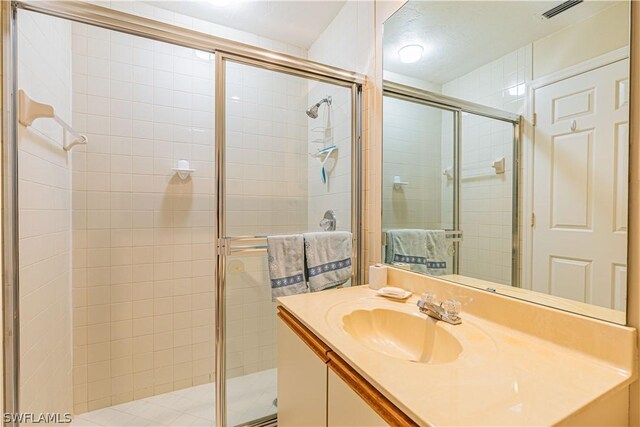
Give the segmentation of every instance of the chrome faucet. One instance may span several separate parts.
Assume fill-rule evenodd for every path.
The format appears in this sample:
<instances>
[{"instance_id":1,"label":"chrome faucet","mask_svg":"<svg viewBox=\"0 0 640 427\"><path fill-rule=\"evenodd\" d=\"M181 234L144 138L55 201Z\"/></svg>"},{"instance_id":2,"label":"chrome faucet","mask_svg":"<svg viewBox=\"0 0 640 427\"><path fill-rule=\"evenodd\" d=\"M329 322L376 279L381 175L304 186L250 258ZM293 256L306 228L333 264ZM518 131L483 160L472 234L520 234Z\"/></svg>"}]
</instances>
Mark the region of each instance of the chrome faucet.
<instances>
[{"instance_id":1,"label":"chrome faucet","mask_svg":"<svg viewBox=\"0 0 640 427\"><path fill-rule=\"evenodd\" d=\"M420 311L421 312L435 319L444 321L451 324L456 325L460 324L462 321L459 316L461 305L459 301L452 299L445 300L439 303L437 302L435 293L431 292L424 292L417 303Z\"/></svg>"}]
</instances>

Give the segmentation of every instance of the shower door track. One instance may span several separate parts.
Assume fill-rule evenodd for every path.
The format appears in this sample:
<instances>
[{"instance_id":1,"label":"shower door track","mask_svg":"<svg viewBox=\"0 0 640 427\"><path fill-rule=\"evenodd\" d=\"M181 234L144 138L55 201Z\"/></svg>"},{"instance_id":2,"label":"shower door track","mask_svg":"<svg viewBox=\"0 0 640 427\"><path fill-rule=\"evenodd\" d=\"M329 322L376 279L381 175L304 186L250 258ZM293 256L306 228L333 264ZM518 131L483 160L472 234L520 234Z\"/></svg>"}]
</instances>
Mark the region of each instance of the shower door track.
<instances>
[{"instance_id":1,"label":"shower door track","mask_svg":"<svg viewBox=\"0 0 640 427\"><path fill-rule=\"evenodd\" d=\"M19 390L20 367L19 354L19 266L18 253L19 231L17 132L17 10L21 9L145 38L215 54L215 123L217 211L217 246L215 347L216 357L216 425L226 425L225 366L224 297L225 289L224 270L226 240L223 235L225 222L224 211L220 203L224 196L224 146L224 61L232 61L346 87L351 89L351 165L352 169L351 188L351 229L354 238L353 267L353 283L360 284L363 276L361 224L363 200L362 187L362 92L367 79L365 75L274 51L202 33L196 31L80 1L2 1L2 39L3 47L2 106L3 128L2 132L3 158L3 256L4 388L3 413L20 413ZM260 426L275 423L277 416L258 419L248 425ZM11 422L5 425L18 425Z\"/></svg>"},{"instance_id":2,"label":"shower door track","mask_svg":"<svg viewBox=\"0 0 640 427\"><path fill-rule=\"evenodd\" d=\"M495 108L453 97L437 93L400 84L385 80L383 83L383 90L385 95L402 98L424 103L453 111L460 111L508 122L515 125L519 122L521 115Z\"/></svg>"},{"instance_id":3,"label":"shower door track","mask_svg":"<svg viewBox=\"0 0 640 427\"><path fill-rule=\"evenodd\" d=\"M383 85L383 94L395 98L450 111L454 114L453 133L454 142L453 153L454 162L453 179L454 183L453 194L453 230L459 230L460 226L459 210L460 206L460 171L462 128L462 113L468 113L513 124L513 153L512 212L511 284L515 287L521 287L520 272L520 250L519 227L520 219L519 180L520 148L522 137L522 116L514 113L449 96L384 80ZM454 274L459 274L459 241L453 241L454 252L453 269Z\"/></svg>"}]
</instances>

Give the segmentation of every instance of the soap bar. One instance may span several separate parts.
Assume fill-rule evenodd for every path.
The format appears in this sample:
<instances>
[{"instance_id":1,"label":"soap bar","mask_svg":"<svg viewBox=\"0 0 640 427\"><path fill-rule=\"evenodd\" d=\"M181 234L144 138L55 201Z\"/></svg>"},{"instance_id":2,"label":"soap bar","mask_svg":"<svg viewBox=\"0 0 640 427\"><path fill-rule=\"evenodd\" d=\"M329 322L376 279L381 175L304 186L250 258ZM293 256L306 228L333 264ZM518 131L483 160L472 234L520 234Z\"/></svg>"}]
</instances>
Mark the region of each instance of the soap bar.
<instances>
[{"instance_id":1,"label":"soap bar","mask_svg":"<svg viewBox=\"0 0 640 427\"><path fill-rule=\"evenodd\" d=\"M403 289L396 287L388 286L377 290L377 294L381 296L397 299L401 299L403 300L407 298L412 295L412 291L406 291Z\"/></svg>"},{"instance_id":2,"label":"soap bar","mask_svg":"<svg viewBox=\"0 0 640 427\"><path fill-rule=\"evenodd\" d=\"M411 265L407 263L395 262L397 263L393 263L393 266L397 268L407 270L411 270Z\"/></svg>"},{"instance_id":3,"label":"soap bar","mask_svg":"<svg viewBox=\"0 0 640 427\"><path fill-rule=\"evenodd\" d=\"M380 264L376 264L369 267L369 287L376 290L387 286L387 266Z\"/></svg>"}]
</instances>

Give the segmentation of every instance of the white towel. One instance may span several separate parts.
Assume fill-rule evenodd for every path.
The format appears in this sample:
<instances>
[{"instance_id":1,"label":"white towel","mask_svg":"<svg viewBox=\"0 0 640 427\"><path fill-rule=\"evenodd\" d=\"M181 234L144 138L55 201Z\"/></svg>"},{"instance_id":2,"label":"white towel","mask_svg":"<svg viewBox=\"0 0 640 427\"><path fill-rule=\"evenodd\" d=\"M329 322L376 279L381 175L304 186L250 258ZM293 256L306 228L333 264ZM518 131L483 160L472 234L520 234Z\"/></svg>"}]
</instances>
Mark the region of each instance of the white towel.
<instances>
[{"instance_id":1,"label":"white towel","mask_svg":"<svg viewBox=\"0 0 640 427\"><path fill-rule=\"evenodd\" d=\"M278 297L309 292L305 279L304 270L304 240L301 234L296 235L287 235L267 236L267 242L268 262L270 279L272 292L272 299L274 300Z\"/></svg>"},{"instance_id":2,"label":"white towel","mask_svg":"<svg viewBox=\"0 0 640 427\"><path fill-rule=\"evenodd\" d=\"M427 254L427 273L436 276L447 274L447 251L446 232L443 230L426 230Z\"/></svg>"},{"instance_id":3,"label":"white towel","mask_svg":"<svg viewBox=\"0 0 640 427\"><path fill-rule=\"evenodd\" d=\"M352 234L349 232L332 231L334 232L317 232L304 234L305 250L310 291L314 292L343 285L351 278L352 270Z\"/></svg>"},{"instance_id":4,"label":"white towel","mask_svg":"<svg viewBox=\"0 0 640 427\"><path fill-rule=\"evenodd\" d=\"M427 234L426 230L418 229L396 229L387 231L387 236L385 256L386 263L393 265L397 263L410 265L412 271L427 273Z\"/></svg>"},{"instance_id":5,"label":"white towel","mask_svg":"<svg viewBox=\"0 0 640 427\"><path fill-rule=\"evenodd\" d=\"M388 264L409 264L412 271L427 273L431 275L441 275L446 274L447 257L446 234L444 230L400 229L387 230L387 241L385 255L385 259Z\"/></svg>"}]
</instances>

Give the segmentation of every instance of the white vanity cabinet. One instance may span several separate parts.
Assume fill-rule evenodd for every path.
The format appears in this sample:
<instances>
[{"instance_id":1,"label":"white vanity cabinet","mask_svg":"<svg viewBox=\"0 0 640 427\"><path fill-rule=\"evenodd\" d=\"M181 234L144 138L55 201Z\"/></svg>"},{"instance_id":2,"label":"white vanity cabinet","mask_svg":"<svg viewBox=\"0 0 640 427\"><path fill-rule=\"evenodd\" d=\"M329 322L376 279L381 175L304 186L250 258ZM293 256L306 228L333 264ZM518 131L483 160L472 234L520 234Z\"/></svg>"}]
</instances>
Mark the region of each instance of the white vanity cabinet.
<instances>
[{"instance_id":1,"label":"white vanity cabinet","mask_svg":"<svg viewBox=\"0 0 640 427\"><path fill-rule=\"evenodd\" d=\"M368 427L387 426L388 424L351 388L331 369L328 369L328 407L327 416L328 426L337 427Z\"/></svg>"},{"instance_id":2,"label":"white vanity cabinet","mask_svg":"<svg viewBox=\"0 0 640 427\"><path fill-rule=\"evenodd\" d=\"M291 314L279 306L278 337L278 425L283 427L304 426L359 427L389 426L416 426L414 422L387 399Z\"/></svg>"},{"instance_id":3,"label":"white vanity cabinet","mask_svg":"<svg viewBox=\"0 0 640 427\"><path fill-rule=\"evenodd\" d=\"M301 339L281 317L278 321L278 379L278 426L327 426L327 358L312 350L310 346Z\"/></svg>"}]
</instances>

